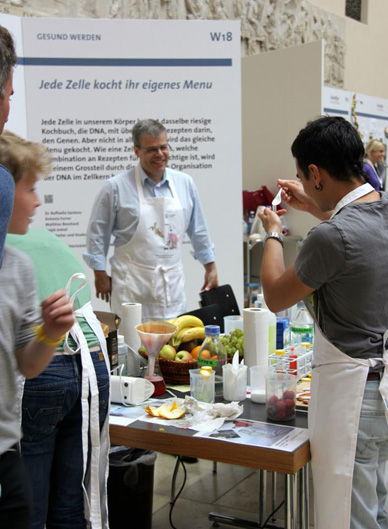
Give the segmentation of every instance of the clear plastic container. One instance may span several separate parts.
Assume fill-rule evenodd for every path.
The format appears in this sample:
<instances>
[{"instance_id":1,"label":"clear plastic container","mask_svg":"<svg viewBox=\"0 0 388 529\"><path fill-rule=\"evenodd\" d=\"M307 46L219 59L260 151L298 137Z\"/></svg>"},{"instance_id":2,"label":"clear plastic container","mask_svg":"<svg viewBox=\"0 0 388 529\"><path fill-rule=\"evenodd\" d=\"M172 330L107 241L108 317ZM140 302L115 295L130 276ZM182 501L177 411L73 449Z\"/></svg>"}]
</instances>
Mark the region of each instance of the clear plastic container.
<instances>
[{"instance_id":1,"label":"clear plastic container","mask_svg":"<svg viewBox=\"0 0 388 529\"><path fill-rule=\"evenodd\" d=\"M205 366L211 366L215 372L215 396L223 396L223 377L222 366L227 363L227 355L226 350L220 340L220 327L217 325L209 325L205 327L205 339L200 348L197 359L198 367Z\"/></svg>"},{"instance_id":2,"label":"clear plastic container","mask_svg":"<svg viewBox=\"0 0 388 529\"><path fill-rule=\"evenodd\" d=\"M223 396L225 400L230 401L242 401L246 399L247 381L247 366L239 364L236 370L231 364L226 364L222 366L223 372Z\"/></svg>"},{"instance_id":3,"label":"clear plastic container","mask_svg":"<svg viewBox=\"0 0 388 529\"><path fill-rule=\"evenodd\" d=\"M213 403L215 395L215 374L214 370L205 372L200 369L193 369L189 370L190 378L190 395L197 400L202 402Z\"/></svg>"},{"instance_id":4,"label":"clear plastic container","mask_svg":"<svg viewBox=\"0 0 388 529\"><path fill-rule=\"evenodd\" d=\"M297 377L288 373L281 373L273 371L267 373L266 380L266 404L267 418L276 421L287 421L295 419L296 411L296 391Z\"/></svg>"},{"instance_id":5,"label":"clear plastic container","mask_svg":"<svg viewBox=\"0 0 388 529\"><path fill-rule=\"evenodd\" d=\"M250 376L251 398L252 402L259 403L266 403L266 377L268 370L268 366L264 365L256 365L249 368Z\"/></svg>"}]
</instances>

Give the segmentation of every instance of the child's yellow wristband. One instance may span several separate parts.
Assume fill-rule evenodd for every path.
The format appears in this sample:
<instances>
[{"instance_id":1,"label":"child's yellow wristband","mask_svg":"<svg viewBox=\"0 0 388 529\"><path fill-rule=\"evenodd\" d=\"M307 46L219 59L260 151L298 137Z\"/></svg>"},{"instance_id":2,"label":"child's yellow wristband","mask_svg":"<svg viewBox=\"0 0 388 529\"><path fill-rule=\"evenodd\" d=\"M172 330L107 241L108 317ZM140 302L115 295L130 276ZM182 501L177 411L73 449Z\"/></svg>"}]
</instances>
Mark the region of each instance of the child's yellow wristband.
<instances>
[{"instance_id":1,"label":"child's yellow wristband","mask_svg":"<svg viewBox=\"0 0 388 529\"><path fill-rule=\"evenodd\" d=\"M58 340L54 341L52 340L45 334L44 329L44 324L42 323L34 328L34 333L35 331L37 341L49 346L56 346L64 340L66 336L66 334L62 335Z\"/></svg>"}]
</instances>

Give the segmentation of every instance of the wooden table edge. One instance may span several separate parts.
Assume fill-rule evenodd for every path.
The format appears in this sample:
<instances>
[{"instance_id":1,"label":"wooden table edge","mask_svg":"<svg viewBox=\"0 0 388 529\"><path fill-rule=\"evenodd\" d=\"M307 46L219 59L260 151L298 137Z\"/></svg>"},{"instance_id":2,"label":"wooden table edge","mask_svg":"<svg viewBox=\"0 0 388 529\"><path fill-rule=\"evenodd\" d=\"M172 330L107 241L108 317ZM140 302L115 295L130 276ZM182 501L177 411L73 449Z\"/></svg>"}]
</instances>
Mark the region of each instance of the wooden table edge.
<instances>
[{"instance_id":1,"label":"wooden table edge","mask_svg":"<svg viewBox=\"0 0 388 529\"><path fill-rule=\"evenodd\" d=\"M168 454L181 455L236 465L288 474L294 474L311 460L309 442L307 441L293 452L285 451L263 447L251 446L214 439L195 437L168 432L161 428L157 430L153 429L138 428L131 425L127 426L110 425L110 436L111 444L128 446L145 449Z\"/></svg>"}]
</instances>

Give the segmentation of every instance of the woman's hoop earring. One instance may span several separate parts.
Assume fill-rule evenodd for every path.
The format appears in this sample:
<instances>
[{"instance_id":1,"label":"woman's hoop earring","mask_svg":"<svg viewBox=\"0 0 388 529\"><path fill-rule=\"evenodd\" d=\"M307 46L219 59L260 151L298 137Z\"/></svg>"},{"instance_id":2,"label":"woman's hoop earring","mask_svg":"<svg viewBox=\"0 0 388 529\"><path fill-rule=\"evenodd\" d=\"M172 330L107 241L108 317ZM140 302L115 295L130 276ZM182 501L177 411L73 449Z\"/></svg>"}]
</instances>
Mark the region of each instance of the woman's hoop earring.
<instances>
[{"instance_id":1,"label":"woman's hoop earring","mask_svg":"<svg viewBox=\"0 0 388 529\"><path fill-rule=\"evenodd\" d=\"M315 189L320 192L323 190L322 182L321 184L320 182L319 186L315 185Z\"/></svg>"}]
</instances>

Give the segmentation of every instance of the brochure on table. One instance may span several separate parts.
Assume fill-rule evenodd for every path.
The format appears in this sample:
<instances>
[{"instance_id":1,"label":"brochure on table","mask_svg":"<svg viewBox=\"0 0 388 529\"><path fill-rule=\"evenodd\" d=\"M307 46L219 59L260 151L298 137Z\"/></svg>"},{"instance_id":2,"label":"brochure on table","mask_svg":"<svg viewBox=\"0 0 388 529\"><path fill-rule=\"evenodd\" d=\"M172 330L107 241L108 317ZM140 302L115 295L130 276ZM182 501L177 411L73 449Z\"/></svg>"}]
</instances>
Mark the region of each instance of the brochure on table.
<instances>
[{"instance_id":1,"label":"brochure on table","mask_svg":"<svg viewBox=\"0 0 388 529\"><path fill-rule=\"evenodd\" d=\"M294 451L308 441L308 430L285 425L248 420L238 418L233 420L217 419L205 421L201 424L193 423L193 416L187 415L178 420L169 420L149 416L144 410L145 405L158 406L167 402L165 400L150 399L140 406L127 407L112 404L110 410L110 425L127 426L138 420L148 423L157 424L162 427L169 426L184 429L194 429L198 432L193 436L225 441L240 444L245 444L290 452Z\"/></svg>"}]
</instances>

